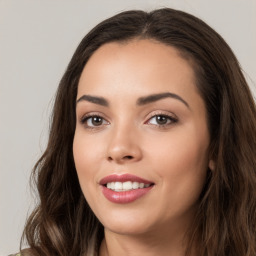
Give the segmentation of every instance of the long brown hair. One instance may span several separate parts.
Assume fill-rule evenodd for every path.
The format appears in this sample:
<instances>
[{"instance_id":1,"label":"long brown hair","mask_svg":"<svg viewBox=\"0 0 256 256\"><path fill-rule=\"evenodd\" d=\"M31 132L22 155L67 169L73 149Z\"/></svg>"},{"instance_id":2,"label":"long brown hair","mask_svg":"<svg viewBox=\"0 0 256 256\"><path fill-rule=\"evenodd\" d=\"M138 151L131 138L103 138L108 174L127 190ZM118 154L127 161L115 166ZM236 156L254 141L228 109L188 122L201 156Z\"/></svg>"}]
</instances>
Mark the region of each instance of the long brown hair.
<instances>
[{"instance_id":1,"label":"long brown hair","mask_svg":"<svg viewBox=\"0 0 256 256\"><path fill-rule=\"evenodd\" d=\"M142 11L129 11L121 13L102 22L89 32L83 39L75 52L59 85L54 106L48 144L44 153L35 166L32 177L36 184L39 196L39 204L30 216L25 227L24 234L33 255L77 256L82 255L97 255L100 243L104 235L103 227L89 207L80 188L73 159L72 146L76 123L75 106L78 82L83 69L91 55L101 46L108 42L122 42L131 40L135 38L152 39L176 48L184 58L190 62L195 72L198 90L204 100L208 115L208 122L211 139L210 148L210 156L215 160L215 167L213 171L208 170L207 179L199 201L198 211L190 229L187 234L189 239L188 248L192 246L196 240L199 245L197 255L208 256L256 256L256 250L256 113L255 104L236 57L220 35L201 20L189 14L172 9L164 8L147 13Z\"/></svg>"}]
</instances>

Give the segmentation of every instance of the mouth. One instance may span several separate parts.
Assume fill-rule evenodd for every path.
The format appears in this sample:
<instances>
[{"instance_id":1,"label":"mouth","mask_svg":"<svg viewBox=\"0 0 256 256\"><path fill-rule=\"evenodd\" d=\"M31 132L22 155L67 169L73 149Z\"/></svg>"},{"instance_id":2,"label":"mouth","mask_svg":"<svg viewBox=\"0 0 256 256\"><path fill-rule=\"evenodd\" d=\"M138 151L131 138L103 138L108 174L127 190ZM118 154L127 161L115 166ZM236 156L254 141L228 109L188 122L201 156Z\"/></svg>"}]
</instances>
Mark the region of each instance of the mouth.
<instances>
[{"instance_id":1,"label":"mouth","mask_svg":"<svg viewBox=\"0 0 256 256\"><path fill-rule=\"evenodd\" d=\"M104 196L110 201L114 203L129 203L134 201L148 193L152 188L155 184L152 182L139 177L134 175L128 174L118 175L114 174L108 176L104 178L100 181L100 185L102 186L102 191Z\"/></svg>"},{"instance_id":2,"label":"mouth","mask_svg":"<svg viewBox=\"0 0 256 256\"><path fill-rule=\"evenodd\" d=\"M125 181L127 182L109 182L106 184L104 184L104 186L116 192L121 192L128 191L132 190L139 189L147 188L154 185L153 183L149 184L150 183L135 182L129 181Z\"/></svg>"}]
</instances>

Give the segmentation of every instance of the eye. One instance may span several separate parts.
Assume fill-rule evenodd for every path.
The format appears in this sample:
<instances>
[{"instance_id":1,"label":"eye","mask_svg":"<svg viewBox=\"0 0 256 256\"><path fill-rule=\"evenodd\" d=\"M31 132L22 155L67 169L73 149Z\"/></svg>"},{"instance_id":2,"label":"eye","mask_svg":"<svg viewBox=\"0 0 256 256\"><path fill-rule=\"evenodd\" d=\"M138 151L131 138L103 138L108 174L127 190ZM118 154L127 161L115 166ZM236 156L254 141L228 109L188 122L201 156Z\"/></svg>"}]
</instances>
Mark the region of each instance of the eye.
<instances>
[{"instance_id":1,"label":"eye","mask_svg":"<svg viewBox=\"0 0 256 256\"><path fill-rule=\"evenodd\" d=\"M109 123L102 117L98 115L87 115L82 118L81 123L85 125L88 128L95 128L100 127Z\"/></svg>"},{"instance_id":2,"label":"eye","mask_svg":"<svg viewBox=\"0 0 256 256\"><path fill-rule=\"evenodd\" d=\"M146 122L149 124L159 126L167 126L171 124L176 123L178 121L176 117L171 116L164 114L158 114L153 116Z\"/></svg>"}]
</instances>

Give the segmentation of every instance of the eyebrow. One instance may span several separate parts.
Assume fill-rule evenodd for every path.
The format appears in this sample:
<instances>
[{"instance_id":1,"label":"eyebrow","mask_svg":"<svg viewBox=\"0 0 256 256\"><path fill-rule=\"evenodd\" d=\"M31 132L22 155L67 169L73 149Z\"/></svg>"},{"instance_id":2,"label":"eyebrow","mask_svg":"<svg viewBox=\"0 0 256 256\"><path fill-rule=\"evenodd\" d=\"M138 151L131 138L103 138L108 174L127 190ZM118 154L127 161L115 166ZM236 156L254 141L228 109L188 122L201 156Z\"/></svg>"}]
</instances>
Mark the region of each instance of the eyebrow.
<instances>
[{"instance_id":1,"label":"eyebrow","mask_svg":"<svg viewBox=\"0 0 256 256\"><path fill-rule=\"evenodd\" d=\"M86 101L96 104L104 106L107 106L105 107L109 106L109 104L107 100L105 98L101 97L87 95L83 95L83 96L79 98L76 102L76 104L80 102L81 101Z\"/></svg>"},{"instance_id":2,"label":"eyebrow","mask_svg":"<svg viewBox=\"0 0 256 256\"><path fill-rule=\"evenodd\" d=\"M176 99L180 101L184 104L189 108L189 105L183 98L176 94L168 92L163 93L155 94L154 94L143 97L138 98L137 103L139 106L155 102L156 101L166 98L171 98Z\"/></svg>"},{"instance_id":3,"label":"eyebrow","mask_svg":"<svg viewBox=\"0 0 256 256\"><path fill-rule=\"evenodd\" d=\"M189 108L190 108L189 105L183 98L176 94L168 92L166 92L164 93L152 94L147 96L138 98L137 102L136 100L136 105L140 106L152 103L162 99L168 98L172 98L178 100L183 103L183 104ZM108 107L109 105L109 103L105 98L96 96L86 95L82 95L76 102L76 104L80 102L81 101L87 101L96 104Z\"/></svg>"}]
</instances>

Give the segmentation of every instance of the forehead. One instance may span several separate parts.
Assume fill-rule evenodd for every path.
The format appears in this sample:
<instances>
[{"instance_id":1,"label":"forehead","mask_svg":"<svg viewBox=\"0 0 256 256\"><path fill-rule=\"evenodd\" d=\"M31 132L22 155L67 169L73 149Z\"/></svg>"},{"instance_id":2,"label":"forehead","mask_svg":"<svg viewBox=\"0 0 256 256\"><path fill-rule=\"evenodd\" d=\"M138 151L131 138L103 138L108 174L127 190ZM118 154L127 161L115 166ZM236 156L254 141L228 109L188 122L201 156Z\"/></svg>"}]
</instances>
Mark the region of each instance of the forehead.
<instances>
[{"instance_id":1,"label":"forehead","mask_svg":"<svg viewBox=\"0 0 256 256\"><path fill-rule=\"evenodd\" d=\"M84 93L104 94L111 95L120 92L127 94L134 94L143 95L148 91L151 93L159 93L159 90L180 93L185 91L196 90L195 81L195 76L193 68L188 60L184 58L176 48L162 44L156 41L146 39L140 40L134 40L122 43L116 42L105 44L95 51L85 66L79 81L78 92L78 96Z\"/></svg>"}]
</instances>

